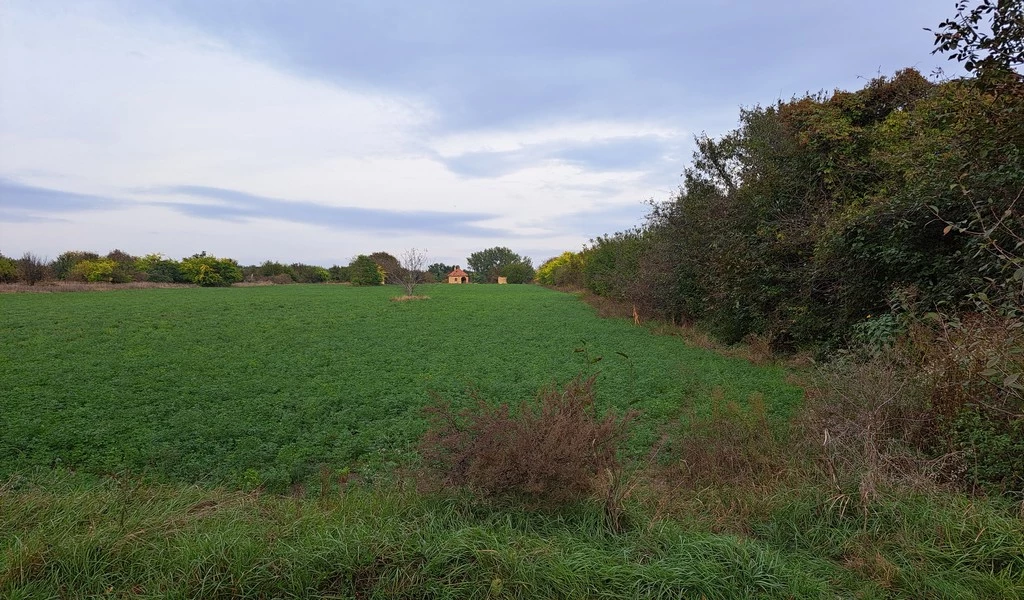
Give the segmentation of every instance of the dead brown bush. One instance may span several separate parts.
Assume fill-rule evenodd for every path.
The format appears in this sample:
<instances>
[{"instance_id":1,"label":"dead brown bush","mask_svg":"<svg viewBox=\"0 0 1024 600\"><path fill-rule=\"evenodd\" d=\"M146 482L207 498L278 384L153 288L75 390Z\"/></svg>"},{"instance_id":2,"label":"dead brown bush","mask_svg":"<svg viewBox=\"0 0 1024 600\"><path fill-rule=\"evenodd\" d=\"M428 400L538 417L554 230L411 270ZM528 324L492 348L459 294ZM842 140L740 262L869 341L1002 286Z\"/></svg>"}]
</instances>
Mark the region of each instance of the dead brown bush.
<instances>
[{"instance_id":1,"label":"dead brown bush","mask_svg":"<svg viewBox=\"0 0 1024 600\"><path fill-rule=\"evenodd\" d=\"M763 395L756 393L751 395L746 407L724 398L723 390L717 388L712 391L711 415L691 414L685 432L672 442L674 480L690 487L699 487L709 485L765 485L780 479L789 469L790 461L779 432L768 422Z\"/></svg>"},{"instance_id":2,"label":"dead brown bush","mask_svg":"<svg viewBox=\"0 0 1024 600\"><path fill-rule=\"evenodd\" d=\"M478 398L475 406L457 412L447 403L437 402L427 409L431 425L420 443L420 452L426 464L444 484L468 488L484 496L507 496L524 498L539 504L559 504L592 494L604 474L618 471L617 447L626 436L635 414L628 413L620 417L610 411L603 416L597 414L594 404L594 377L577 376L561 390L555 387L543 389L534 401L522 403L515 412L506 404L493 406Z\"/></svg>"}]
</instances>

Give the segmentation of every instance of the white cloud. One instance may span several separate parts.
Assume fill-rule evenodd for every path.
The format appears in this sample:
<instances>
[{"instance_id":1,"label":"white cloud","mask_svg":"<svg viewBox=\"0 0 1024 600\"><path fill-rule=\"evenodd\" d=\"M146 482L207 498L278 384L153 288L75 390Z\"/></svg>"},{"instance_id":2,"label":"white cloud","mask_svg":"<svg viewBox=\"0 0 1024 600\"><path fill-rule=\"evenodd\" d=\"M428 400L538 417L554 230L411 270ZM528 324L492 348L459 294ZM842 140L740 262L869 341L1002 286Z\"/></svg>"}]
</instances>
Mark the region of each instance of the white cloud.
<instances>
[{"instance_id":1,"label":"white cloud","mask_svg":"<svg viewBox=\"0 0 1024 600\"><path fill-rule=\"evenodd\" d=\"M124 16L106 4L77 5L76 9L52 10L29 3L7 4L0 11L0 176L28 185L149 202L167 198L154 191L163 186L198 185L237 190L257 195L334 205L396 210L469 211L499 215L489 224L522 235L545 236L527 245L558 251L579 246L592 232L568 233L557 227L557 218L595 207L594 188L609 190L599 199L602 205L628 205L659 192L644 183L644 172L600 172L543 160L497 178L458 177L436 158L469 152L519 150L537 144L565 142L582 143L641 136L676 139L682 131L655 123L601 121L551 124L520 131L473 131L433 138L428 135L436 116L426 100L327 84L261 63L196 32ZM372 233L342 232L312 225L256 220L240 224L189 218L165 208L143 206L133 209L60 215L72 222L0 223L5 253L29 250L52 255L69 248L104 250L117 246L132 252L161 251L173 255L200 250L256 259L338 261L388 245ZM493 244L516 245L516 240L453 239L452 235L423 233L390 244L394 251L406 246L428 247L438 259L457 263L465 250Z\"/></svg>"}]
</instances>

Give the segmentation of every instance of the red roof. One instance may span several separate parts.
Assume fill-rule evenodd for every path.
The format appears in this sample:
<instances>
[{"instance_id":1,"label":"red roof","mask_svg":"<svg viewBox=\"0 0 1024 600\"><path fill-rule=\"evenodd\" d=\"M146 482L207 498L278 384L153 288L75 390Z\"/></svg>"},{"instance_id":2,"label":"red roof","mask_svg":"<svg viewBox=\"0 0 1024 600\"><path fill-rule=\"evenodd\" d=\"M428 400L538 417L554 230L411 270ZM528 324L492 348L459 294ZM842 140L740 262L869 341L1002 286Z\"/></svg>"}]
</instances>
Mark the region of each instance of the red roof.
<instances>
[{"instance_id":1,"label":"red roof","mask_svg":"<svg viewBox=\"0 0 1024 600\"><path fill-rule=\"evenodd\" d=\"M464 277L468 277L468 273L467 273L459 267L456 267L453 271L448 274L448 277L456 277L460 278Z\"/></svg>"}]
</instances>

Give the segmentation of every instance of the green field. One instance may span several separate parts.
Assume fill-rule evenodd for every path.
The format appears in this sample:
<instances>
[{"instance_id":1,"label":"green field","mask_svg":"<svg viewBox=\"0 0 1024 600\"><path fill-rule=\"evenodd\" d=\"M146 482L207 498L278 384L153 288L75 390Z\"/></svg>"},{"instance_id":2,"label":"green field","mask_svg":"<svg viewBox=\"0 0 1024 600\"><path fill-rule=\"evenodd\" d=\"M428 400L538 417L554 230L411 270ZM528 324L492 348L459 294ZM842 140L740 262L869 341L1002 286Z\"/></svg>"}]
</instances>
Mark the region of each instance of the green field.
<instances>
[{"instance_id":1,"label":"green field","mask_svg":"<svg viewBox=\"0 0 1024 600\"><path fill-rule=\"evenodd\" d=\"M624 529L609 528L599 497L544 511L506 499L482 499L462 489L422 494L405 475L416 467L416 442L427 425L422 408L438 397L460 404L472 402L471 388L491 402L529 400L542 386L596 373L598 407L641 411L626 453L642 458L663 432L685 437L688 416L707 409L713 396L742 402L759 393L774 423L782 424L800 405L803 391L785 382L785 371L688 347L681 340L620 319L601 319L577 297L534 286L424 286L428 301L393 302L397 289L290 285L217 289L194 288L0 295L0 597L9 598L586 598L836 598L1012 598L1024 596L1024 529L1018 507L1005 500L976 498L950 492L898 491L859 506L855 495L806 474L772 484L641 486L624 504Z\"/></svg>"},{"instance_id":2,"label":"green field","mask_svg":"<svg viewBox=\"0 0 1024 600\"><path fill-rule=\"evenodd\" d=\"M782 369L764 368L685 346L678 338L656 335L625 320L596 318L592 309L574 296L532 286L423 286L430 300L392 303L396 289L293 285L218 289L160 289L81 293L0 295L3 335L0 346L0 406L0 479L31 468L60 466L101 475L126 471L168 481L200 482L279 489L312 476L322 465L371 475L414 460L414 446L425 425L422 409L436 394L457 404L471 401L468 390L475 389L487 400L517 402L533 397L541 386L567 381L579 372L597 373L598 407L642 412L629 450L644 453L661 430L706 404L711 390L720 387L727 398L745 401L753 392L763 394L770 412L785 414L800 400L801 390L785 383Z\"/></svg>"}]
</instances>

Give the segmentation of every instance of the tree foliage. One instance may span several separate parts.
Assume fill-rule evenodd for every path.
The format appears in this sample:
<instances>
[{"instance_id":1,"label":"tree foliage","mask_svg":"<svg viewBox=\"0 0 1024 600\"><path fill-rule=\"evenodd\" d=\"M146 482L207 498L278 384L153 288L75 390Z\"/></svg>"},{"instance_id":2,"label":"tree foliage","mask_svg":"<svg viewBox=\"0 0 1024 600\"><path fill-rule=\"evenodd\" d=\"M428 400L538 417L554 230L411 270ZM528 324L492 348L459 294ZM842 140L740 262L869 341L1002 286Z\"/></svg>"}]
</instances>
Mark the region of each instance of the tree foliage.
<instances>
[{"instance_id":1,"label":"tree foliage","mask_svg":"<svg viewBox=\"0 0 1024 600\"><path fill-rule=\"evenodd\" d=\"M364 255L358 255L350 264L348 268L350 281L354 285L382 285L385 280L385 274L383 270L370 256Z\"/></svg>"},{"instance_id":2,"label":"tree foliage","mask_svg":"<svg viewBox=\"0 0 1024 600\"><path fill-rule=\"evenodd\" d=\"M532 265L529 258L525 258L506 247L491 247L474 253L467 258L467 263L471 269L477 281L485 283L496 283L499 276L509 277L510 283L513 278L519 279L518 283L524 283L532 279Z\"/></svg>"}]
</instances>

